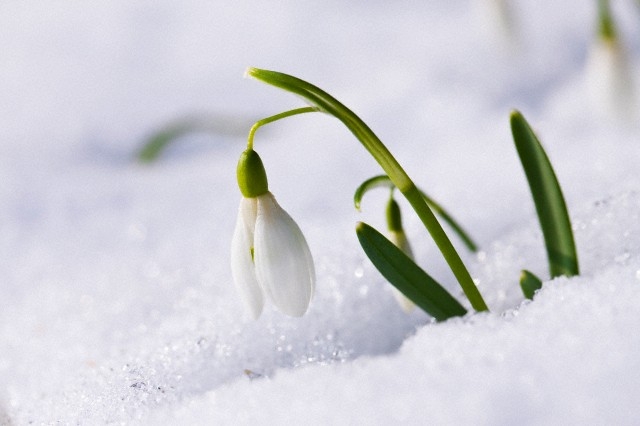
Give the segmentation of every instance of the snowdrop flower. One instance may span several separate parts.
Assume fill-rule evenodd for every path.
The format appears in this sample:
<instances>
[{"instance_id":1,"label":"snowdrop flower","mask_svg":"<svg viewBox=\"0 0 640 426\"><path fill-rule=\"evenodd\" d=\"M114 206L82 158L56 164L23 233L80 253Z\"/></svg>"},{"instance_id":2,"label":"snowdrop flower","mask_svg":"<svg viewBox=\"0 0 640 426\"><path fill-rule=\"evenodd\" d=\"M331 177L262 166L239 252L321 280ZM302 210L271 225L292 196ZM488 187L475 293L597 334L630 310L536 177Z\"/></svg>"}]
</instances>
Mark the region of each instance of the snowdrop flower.
<instances>
[{"instance_id":1,"label":"snowdrop flower","mask_svg":"<svg viewBox=\"0 0 640 426\"><path fill-rule=\"evenodd\" d=\"M490 43L493 51L503 53L515 53L520 43L519 30L513 3L513 0L476 0L474 4L480 19L481 25L479 29L487 39L487 43Z\"/></svg>"},{"instance_id":2,"label":"snowdrop flower","mask_svg":"<svg viewBox=\"0 0 640 426\"><path fill-rule=\"evenodd\" d=\"M493 19L507 37L513 35L515 31L511 0L489 0L485 2Z\"/></svg>"},{"instance_id":3,"label":"snowdrop flower","mask_svg":"<svg viewBox=\"0 0 640 426\"><path fill-rule=\"evenodd\" d=\"M637 112L637 101L635 97L635 84L630 66L628 53L617 32L607 2L600 1L599 27L598 36L590 51L586 69L586 77L589 90L595 106L605 115L616 116L628 121L633 120Z\"/></svg>"},{"instance_id":4,"label":"snowdrop flower","mask_svg":"<svg viewBox=\"0 0 640 426\"><path fill-rule=\"evenodd\" d=\"M411 247L402 227L401 215L399 207L396 201L392 198L390 198L387 207L386 216L387 214L387 224L388 228L387 237L394 245L404 252L407 256L413 260L413 255ZM394 287L392 287L393 294L400 307L407 313L413 312L415 304L402 293Z\"/></svg>"},{"instance_id":5,"label":"snowdrop flower","mask_svg":"<svg viewBox=\"0 0 640 426\"><path fill-rule=\"evenodd\" d=\"M603 109L603 113L610 115L619 115L626 119L632 118L635 111L634 82L631 74L626 49L616 40L598 39L592 48L587 66L587 76L590 92L596 105Z\"/></svg>"},{"instance_id":6,"label":"snowdrop flower","mask_svg":"<svg viewBox=\"0 0 640 426\"><path fill-rule=\"evenodd\" d=\"M252 316L257 320L263 309L266 295L281 312L290 316L301 317L307 310L314 290L315 274L312 257L306 241L299 227L289 215L282 209L268 190L266 174L261 160L257 153L251 149L247 149L240 157L237 171L238 183L243 196L241 200L231 248L231 265L234 282Z\"/></svg>"}]
</instances>

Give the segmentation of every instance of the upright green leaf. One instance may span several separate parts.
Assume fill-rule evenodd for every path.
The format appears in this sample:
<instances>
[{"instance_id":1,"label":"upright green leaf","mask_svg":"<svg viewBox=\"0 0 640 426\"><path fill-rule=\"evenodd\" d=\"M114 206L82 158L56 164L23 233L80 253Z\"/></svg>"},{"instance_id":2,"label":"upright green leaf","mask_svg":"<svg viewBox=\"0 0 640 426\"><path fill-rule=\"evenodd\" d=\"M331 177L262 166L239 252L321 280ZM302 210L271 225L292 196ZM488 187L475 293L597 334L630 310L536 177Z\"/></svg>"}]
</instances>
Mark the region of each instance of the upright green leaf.
<instances>
[{"instance_id":1,"label":"upright green leaf","mask_svg":"<svg viewBox=\"0 0 640 426\"><path fill-rule=\"evenodd\" d=\"M528 299L533 299L534 293L542 287L542 281L535 275L529 271L523 270L521 273L520 282L520 286L524 295Z\"/></svg>"},{"instance_id":2,"label":"upright green leaf","mask_svg":"<svg viewBox=\"0 0 640 426\"><path fill-rule=\"evenodd\" d=\"M570 276L579 274L577 254L571 224L563 195L555 174L548 158L538 139L520 112L513 111L510 118L512 132L515 144L528 181L545 241L551 278L563 275Z\"/></svg>"},{"instance_id":3,"label":"upright green leaf","mask_svg":"<svg viewBox=\"0 0 640 426\"><path fill-rule=\"evenodd\" d=\"M452 317L466 315L466 309L430 276L418 266L404 253L379 232L365 223L359 222L356 228L357 235L361 245L367 256L382 275L401 292L418 306L439 321L445 320Z\"/></svg>"},{"instance_id":4,"label":"upright green leaf","mask_svg":"<svg viewBox=\"0 0 640 426\"><path fill-rule=\"evenodd\" d=\"M608 40L615 41L617 38L617 32L616 27L611 11L610 4L609 0L598 0L598 36L604 40Z\"/></svg>"}]
</instances>

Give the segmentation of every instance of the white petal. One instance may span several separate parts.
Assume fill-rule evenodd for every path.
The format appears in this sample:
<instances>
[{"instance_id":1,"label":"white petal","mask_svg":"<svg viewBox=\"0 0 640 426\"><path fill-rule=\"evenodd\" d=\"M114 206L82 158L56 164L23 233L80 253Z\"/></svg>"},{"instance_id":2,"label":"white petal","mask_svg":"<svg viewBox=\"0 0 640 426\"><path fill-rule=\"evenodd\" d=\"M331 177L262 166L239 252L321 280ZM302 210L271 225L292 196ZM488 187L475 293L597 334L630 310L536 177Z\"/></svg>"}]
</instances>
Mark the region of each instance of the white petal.
<instances>
[{"instance_id":1,"label":"white petal","mask_svg":"<svg viewBox=\"0 0 640 426\"><path fill-rule=\"evenodd\" d=\"M614 117L619 117L626 120L635 119L637 104L637 100L635 96L635 86L626 51L619 41L603 40L599 39L592 47L587 65L587 81L594 106L604 115Z\"/></svg>"},{"instance_id":2,"label":"white petal","mask_svg":"<svg viewBox=\"0 0 640 426\"><path fill-rule=\"evenodd\" d=\"M279 206L272 194L268 193L258 197L257 216L254 241L256 274L258 281L266 293L279 310L290 316L301 316L306 312L314 290L315 280L315 273L312 257L306 241L300 229L290 216Z\"/></svg>"},{"instance_id":3,"label":"white petal","mask_svg":"<svg viewBox=\"0 0 640 426\"><path fill-rule=\"evenodd\" d=\"M389 231L387 236L390 241L404 252L409 257L413 260L413 255L411 247L406 236L404 232L393 231ZM396 288L392 286L392 290L394 297L402 309L407 313L412 312L415 308L415 304Z\"/></svg>"},{"instance_id":4,"label":"white petal","mask_svg":"<svg viewBox=\"0 0 640 426\"><path fill-rule=\"evenodd\" d=\"M402 231L388 231L387 237L393 244L406 254L409 258L414 259L411 247L409 243L405 233Z\"/></svg>"},{"instance_id":5,"label":"white petal","mask_svg":"<svg viewBox=\"0 0 640 426\"><path fill-rule=\"evenodd\" d=\"M508 36L514 34L515 30L514 20L512 6L507 0L489 0L487 5L488 9L488 13L491 17L493 26L498 26L503 33Z\"/></svg>"},{"instance_id":6,"label":"white petal","mask_svg":"<svg viewBox=\"0 0 640 426\"><path fill-rule=\"evenodd\" d=\"M392 287L392 291L395 299L398 304L405 313L409 314L414 310L416 305L395 287Z\"/></svg>"},{"instance_id":7,"label":"white petal","mask_svg":"<svg viewBox=\"0 0 640 426\"><path fill-rule=\"evenodd\" d=\"M261 315L264 304L264 297L263 292L258 283L255 273L255 268L251 253L257 209L256 199L251 199L243 198L241 201L236 224L232 240L231 251L231 265L233 280L246 306L255 320Z\"/></svg>"}]
</instances>

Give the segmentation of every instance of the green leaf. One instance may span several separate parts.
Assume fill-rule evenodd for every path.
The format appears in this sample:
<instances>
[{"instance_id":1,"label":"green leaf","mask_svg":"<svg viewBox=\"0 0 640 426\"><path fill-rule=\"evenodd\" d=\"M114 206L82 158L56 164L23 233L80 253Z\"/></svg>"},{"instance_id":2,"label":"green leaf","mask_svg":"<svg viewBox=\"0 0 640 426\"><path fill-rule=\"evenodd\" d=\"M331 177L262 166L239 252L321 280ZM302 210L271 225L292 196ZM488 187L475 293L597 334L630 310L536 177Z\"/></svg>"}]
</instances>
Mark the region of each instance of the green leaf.
<instances>
[{"instance_id":1,"label":"green leaf","mask_svg":"<svg viewBox=\"0 0 640 426\"><path fill-rule=\"evenodd\" d=\"M528 181L545 241L551 277L579 275L579 270L576 249L570 221L562 192L553 169L547 156L536 136L520 112L513 111L510 119L512 132L515 144Z\"/></svg>"},{"instance_id":2,"label":"green leaf","mask_svg":"<svg viewBox=\"0 0 640 426\"><path fill-rule=\"evenodd\" d=\"M361 202L363 197L365 193L372 189L381 187L390 188L388 189L395 188L395 186L391 180L387 175L379 175L366 180L362 183L356 190L354 194L354 205L357 211L361 211Z\"/></svg>"},{"instance_id":3,"label":"green leaf","mask_svg":"<svg viewBox=\"0 0 640 426\"><path fill-rule=\"evenodd\" d=\"M478 245L473 241L469 235L455 219L438 203L421 190L420 191L423 197L432 210L444 220L459 237L466 246L471 252L478 252Z\"/></svg>"},{"instance_id":4,"label":"green leaf","mask_svg":"<svg viewBox=\"0 0 640 426\"><path fill-rule=\"evenodd\" d=\"M426 194L423 190L419 189L424 200L435 214L439 215L442 220L450 226L452 230L456 233L470 251L477 252L478 247L469 235L455 219L438 203L432 198ZM355 208L359 211L361 208L361 202L365 193L374 188L382 187L393 188L393 183L387 175L380 175L371 178L362 183L356 190L354 197L354 202Z\"/></svg>"},{"instance_id":5,"label":"green leaf","mask_svg":"<svg viewBox=\"0 0 640 426\"><path fill-rule=\"evenodd\" d=\"M617 41L617 32L615 23L611 13L610 3L609 0L598 0L598 35L604 40Z\"/></svg>"},{"instance_id":6,"label":"green leaf","mask_svg":"<svg viewBox=\"0 0 640 426\"><path fill-rule=\"evenodd\" d=\"M170 143L182 136L198 129L191 124L193 123L179 123L167 127L157 132L147 139L137 155L138 161L142 163L151 163L158 159L160 155Z\"/></svg>"},{"instance_id":7,"label":"green leaf","mask_svg":"<svg viewBox=\"0 0 640 426\"><path fill-rule=\"evenodd\" d=\"M356 227L357 236L363 249L368 257L383 276L402 293L427 313L440 322L452 317L465 315L467 310L439 284L416 264L404 253L379 232L365 223L359 222Z\"/></svg>"},{"instance_id":8,"label":"green leaf","mask_svg":"<svg viewBox=\"0 0 640 426\"><path fill-rule=\"evenodd\" d=\"M522 270L520 278L520 286L524 295L528 299L533 299L534 293L542 287L542 282L537 276L530 272L526 270Z\"/></svg>"},{"instance_id":9,"label":"green leaf","mask_svg":"<svg viewBox=\"0 0 640 426\"><path fill-rule=\"evenodd\" d=\"M138 162L149 164L157 160L165 149L171 144L187 134L199 132L231 136L244 136L245 129L250 125L252 121L237 117L218 115L214 115L207 117L188 117L180 119L168 124L147 138L136 155Z\"/></svg>"}]
</instances>

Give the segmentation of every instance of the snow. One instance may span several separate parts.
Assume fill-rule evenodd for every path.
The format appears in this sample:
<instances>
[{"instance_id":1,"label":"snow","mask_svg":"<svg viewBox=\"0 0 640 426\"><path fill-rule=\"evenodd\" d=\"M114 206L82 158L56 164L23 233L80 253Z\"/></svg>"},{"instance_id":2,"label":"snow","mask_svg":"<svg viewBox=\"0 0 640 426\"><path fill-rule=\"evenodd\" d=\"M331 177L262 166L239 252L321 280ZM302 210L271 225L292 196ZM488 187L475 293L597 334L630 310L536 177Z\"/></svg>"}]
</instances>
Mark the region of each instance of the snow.
<instances>
[{"instance_id":1,"label":"snow","mask_svg":"<svg viewBox=\"0 0 640 426\"><path fill-rule=\"evenodd\" d=\"M409 2L319 2L286 0L268 5L249 1L113 2L9 1L0 4L0 39L4 40L0 79L0 332L0 424L635 424L640 383L640 337L634 332L640 319L640 189L637 110L620 120L593 86L608 83L594 74L595 1L513 1L511 28L498 21L492 0ZM469 253L453 238L492 311L435 324L421 311L406 315L396 303L391 290L360 251L353 227L361 219L383 229L385 191L367 193L361 214L352 209L353 190L381 170L337 120L317 113L294 117L258 130L255 147L265 163L272 192L305 233L316 263L316 293L304 318L288 318L269 305L257 322L244 310L231 280L229 248L240 197L234 169L252 120L302 105L298 98L241 77L247 65L291 73L323 87L359 114L385 142L417 183L452 212L483 246L478 256ZM562 185L573 222L582 275L546 281L532 302L524 301L516 280L524 267L547 279L545 253L531 198L510 137L507 113L518 107L539 134ZM132 159L146 137L174 120L192 116L245 123L229 132L191 134L175 142L155 165L143 166ZM432 241L401 199L406 230L419 263L457 296L460 292ZM640 11L632 0L613 3L628 57L631 84L636 84L640 45Z\"/></svg>"}]
</instances>

